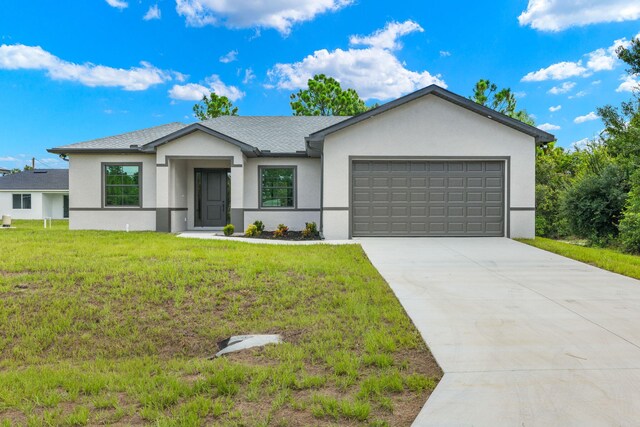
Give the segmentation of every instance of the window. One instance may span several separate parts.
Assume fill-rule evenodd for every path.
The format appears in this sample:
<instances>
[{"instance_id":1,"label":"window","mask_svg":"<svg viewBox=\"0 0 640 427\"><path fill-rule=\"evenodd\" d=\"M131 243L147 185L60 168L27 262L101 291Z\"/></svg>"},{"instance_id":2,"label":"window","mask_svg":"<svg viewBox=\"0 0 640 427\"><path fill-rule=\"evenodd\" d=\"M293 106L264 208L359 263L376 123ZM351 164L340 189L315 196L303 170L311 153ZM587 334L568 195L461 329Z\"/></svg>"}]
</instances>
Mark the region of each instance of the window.
<instances>
[{"instance_id":1,"label":"window","mask_svg":"<svg viewBox=\"0 0 640 427\"><path fill-rule=\"evenodd\" d=\"M13 194L13 209L31 209L31 194Z\"/></svg>"},{"instance_id":2,"label":"window","mask_svg":"<svg viewBox=\"0 0 640 427\"><path fill-rule=\"evenodd\" d=\"M105 207L137 207L141 206L141 164L108 164L104 166L104 203Z\"/></svg>"},{"instance_id":3,"label":"window","mask_svg":"<svg viewBox=\"0 0 640 427\"><path fill-rule=\"evenodd\" d=\"M265 208L281 208L286 207L291 208L295 207L295 167L281 167L260 167L260 207Z\"/></svg>"}]
</instances>

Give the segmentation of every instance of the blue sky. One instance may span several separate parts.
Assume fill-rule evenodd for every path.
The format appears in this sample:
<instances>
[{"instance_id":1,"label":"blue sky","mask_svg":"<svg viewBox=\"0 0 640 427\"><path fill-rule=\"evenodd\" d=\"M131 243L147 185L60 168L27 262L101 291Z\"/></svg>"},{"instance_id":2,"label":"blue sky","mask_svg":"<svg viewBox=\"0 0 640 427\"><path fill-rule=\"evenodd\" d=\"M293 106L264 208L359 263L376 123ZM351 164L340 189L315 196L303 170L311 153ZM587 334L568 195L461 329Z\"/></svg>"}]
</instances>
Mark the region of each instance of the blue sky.
<instances>
[{"instance_id":1,"label":"blue sky","mask_svg":"<svg viewBox=\"0 0 640 427\"><path fill-rule=\"evenodd\" d=\"M422 0L397 2L344 0L68 0L64 2L4 0L0 15L0 167L22 167L32 156L38 159L37 166L65 167L65 163L46 152L48 148L175 121L193 122L192 105L208 89L231 97L242 115L290 115L289 95L305 85L308 78L319 71L336 77L344 86L355 88L369 103L385 102L434 82L464 96L469 96L477 79L486 78L517 93L520 107L534 115L538 125L558 136L559 144L566 147L598 134L603 125L595 114L596 107L628 100L637 81L626 76L625 67L611 52L640 33L640 0L511 0L446 2Z\"/></svg>"}]
</instances>

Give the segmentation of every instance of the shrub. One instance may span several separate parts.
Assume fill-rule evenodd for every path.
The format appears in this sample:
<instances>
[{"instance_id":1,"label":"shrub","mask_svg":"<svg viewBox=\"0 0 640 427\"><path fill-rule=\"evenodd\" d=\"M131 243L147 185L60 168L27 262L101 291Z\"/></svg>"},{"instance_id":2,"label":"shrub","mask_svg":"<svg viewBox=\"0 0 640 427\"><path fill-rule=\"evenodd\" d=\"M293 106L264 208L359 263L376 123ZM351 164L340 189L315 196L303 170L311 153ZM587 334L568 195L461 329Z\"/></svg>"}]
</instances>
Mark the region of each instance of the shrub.
<instances>
[{"instance_id":1,"label":"shrub","mask_svg":"<svg viewBox=\"0 0 640 427\"><path fill-rule=\"evenodd\" d=\"M305 223L305 227L303 231L302 232L302 236L305 238L313 238L317 236L318 234L317 226L315 222L310 222L312 223Z\"/></svg>"},{"instance_id":2,"label":"shrub","mask_svg":"<svg viewBox=\"0 0 640 427\"><path fill-rule=\"evenodd\" d=\"M248 237L256 237L260 235L261 233L255 224L250 224L247 228L245 232L245 236Z\"/></svg>"},{"instance_id":3,"label":"shrub","mask_svg":"<svg viewBox=\"0 0 640 427\"><path fill-rule=\"evenodd\" d=\"M258 220L256 220L253 224L256 228L260 235L263 231L264 233L264 224L262 221Z\"/></svg>"},{"instance_id":4,"label":"shrub","mask_svg":"<svg viewBox=\"0 0 640 427\"><path fill-rule=\"evenodd\" d=\"M277 228L273 233L274 237L279 238L286 236L287 232L289 231L289 229L286 225L282 224L279 224Z\"/></svg>"},{"instance_id":5,"label":"shrub","mask_svg":"<svg viewBox=\"0 0 640 427\"><path fill-rule=\"evenodd\" d=\"M230 236L234 233L235 229L234 225L232 224L228 224L223 228L223 232L225 236Z\"/></svg>"},{"instance_id":6,"label":"shrub","mask_svg":"<svg viewBox=\"0 0 640 427\"><path fill-rule=\"evenodd\" d=\"M630 191L619 227L619 239L622 246L626 251L634 253L640 253L640 173L635 173L632 178L632 190Z\"/></svg>"},{"instance_id":7,"label":"shrub","mask_svg":"<svg viewBox=\"0 0 640 427\"><path fill-rule=\"evenodd\" d=\"M628 186L623 170L614 164L609 164L596 174L589 174L582 177L566 192L563 202L562 211L568 222L569 229L575 236L585 238L596 244L606 244L618 234L618 225L627 196Z\"/></svg>"}]
</instances>

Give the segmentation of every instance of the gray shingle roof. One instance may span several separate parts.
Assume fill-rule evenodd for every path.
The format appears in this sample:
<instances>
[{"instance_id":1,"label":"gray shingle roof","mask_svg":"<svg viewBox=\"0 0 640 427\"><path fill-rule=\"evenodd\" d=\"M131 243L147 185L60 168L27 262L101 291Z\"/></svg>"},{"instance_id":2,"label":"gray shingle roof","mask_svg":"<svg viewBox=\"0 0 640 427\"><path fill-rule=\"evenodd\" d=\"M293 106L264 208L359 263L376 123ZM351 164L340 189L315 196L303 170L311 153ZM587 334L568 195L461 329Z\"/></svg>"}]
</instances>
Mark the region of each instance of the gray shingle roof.
<instances>
[{"instance_id":1,"label":"gray shingle roof","mask_svg":"<svg viewBox=\"0 0 640 427\"><path fill-rule=\"evenodd\" d=\"M67 169L37 169L35 170L25 171L0 177L0 190L69 190L69 177Z\"/></svg>"},{"instance_id":2,"label":"gray shingle roof","mask_svg":"<svg viewBox=\"0 0 640 427\"><path fill-rule=\"evenodd\" d=\"M63 150L67 149L78 150L116 150L129 149L131 145L143 145L154 141L187 126L186 124L175 122L167 124L126 133L87 141L58 147L54 150Z\"/></svg>"},{"instance_id":3,"label":"gray shingle roof","mask_svg":"<svg viewBox=\"0 0 640 427\"><path fill-rule=\"evenodd\" d=\"M305 137L313 133L347 119L349 117L315 116L223 116L199 123L204 126L263 151L270 151L274 153L293 153L306 150ZM104 138L57 147L51 150L55 152L90 150L129 150L132 144L141 146L148 144L189 126L178 122Z\"/></svg>"},{"instance_id":4,"label":"gray shingle roof","mask_svg":"<svg viewBox=\"0 0 640 427\"><path fill-rule=\"evenodd\" d=\"M257 148L263 151L286 153L292 153L306 150L305 139L310 134L345 120L350 117L322 116L224 116L200 122L202 125Z\"/></svg>"}]
</instances>

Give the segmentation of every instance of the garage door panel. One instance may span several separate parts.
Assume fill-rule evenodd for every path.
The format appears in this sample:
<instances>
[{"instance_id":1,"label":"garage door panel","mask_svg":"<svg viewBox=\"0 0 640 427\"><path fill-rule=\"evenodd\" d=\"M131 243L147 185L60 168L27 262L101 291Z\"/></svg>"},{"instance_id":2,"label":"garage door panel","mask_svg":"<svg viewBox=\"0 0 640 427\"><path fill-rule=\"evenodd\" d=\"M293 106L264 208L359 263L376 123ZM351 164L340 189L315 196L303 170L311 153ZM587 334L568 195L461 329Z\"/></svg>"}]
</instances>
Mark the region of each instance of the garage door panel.
<instances>
[{"instance_id":1,"label":"garage door panel","mask_svg":"<svg viewBox=\"0 0 640 427\"><path fill-rule=\"evenodd\" d=\"M502 236L504 232L504 161L392 161L377 160L373 161L355 161L352 168L352 232L354 236L410 236Z\"/></svg>"}]
</instances>

